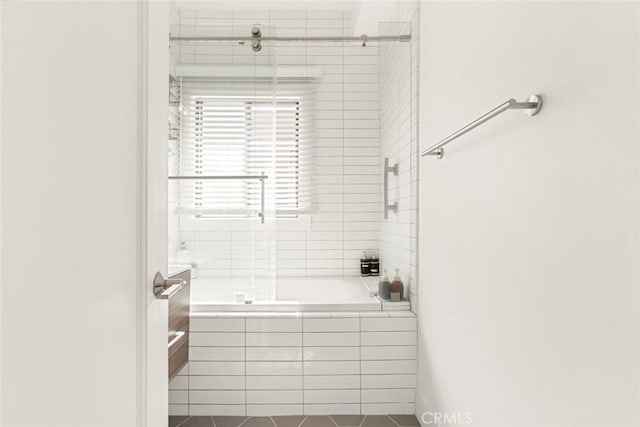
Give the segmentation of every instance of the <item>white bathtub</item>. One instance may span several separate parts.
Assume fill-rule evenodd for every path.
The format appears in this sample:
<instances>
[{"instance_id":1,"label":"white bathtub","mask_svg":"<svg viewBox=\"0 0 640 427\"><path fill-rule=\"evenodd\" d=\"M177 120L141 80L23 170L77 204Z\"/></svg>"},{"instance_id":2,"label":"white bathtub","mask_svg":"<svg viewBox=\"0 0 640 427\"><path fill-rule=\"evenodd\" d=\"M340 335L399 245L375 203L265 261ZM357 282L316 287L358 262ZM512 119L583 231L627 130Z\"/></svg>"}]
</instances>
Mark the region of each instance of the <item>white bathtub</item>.
<instances>
[{"instance_id":1,"label":"white bathtub","mask_svg":"<svg viewBox=\"0 0 640 427\"><path fill-rule=\"evenodd\" d=\"M369 290L377 288L378 278L340 277L278 278L276 299L245 304L234 303L236 291L258 289L250 279L220 279L198 278L192 280L188 365L169 383L169 414L174 415L207 416L251 416L341 414L413 414L415 410L415 396L417 364L417 322L408 302L380 302Z\"/></svg>"},{"instance_id":2,"label":"white bathtub","mask_svg":"<svg viewBox=\"0 0 640 427\"><path fill-rule=\"evenodd\" d=\"M386 302L382 303L372 292L377 286L377 278L363 279L359 277L286 277L277 279L275 299L258 298L250 304L235 303L235 293L239 290L246 290L250 295L252 289L268 287L255 286L250 279L202 278L193 279L191 285L191 312L258 311L280 312L285 311L303 312L310 311L369 311L392 310L410 310L410 305L408 301L392 303Z\"/></svg>"}]
</instances>

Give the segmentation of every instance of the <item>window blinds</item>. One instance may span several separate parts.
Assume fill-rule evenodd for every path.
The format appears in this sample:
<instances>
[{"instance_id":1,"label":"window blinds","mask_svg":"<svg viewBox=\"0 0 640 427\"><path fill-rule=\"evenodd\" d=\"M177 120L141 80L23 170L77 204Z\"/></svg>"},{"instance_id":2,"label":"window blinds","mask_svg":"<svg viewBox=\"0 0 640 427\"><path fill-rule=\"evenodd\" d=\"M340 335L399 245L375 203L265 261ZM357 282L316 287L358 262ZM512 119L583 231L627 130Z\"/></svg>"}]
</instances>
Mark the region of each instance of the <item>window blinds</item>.
<instances>
[{"instance_id":1,"label":"window blinds","mask_svg":"<svg viewBox=\"0 0 640 427\"><path fill-rule=\"evenodd\" d=\"M278 79L276 83L271 79L227 79L183 78L181 92L184 115L181 122L180 175L238 176L266 174L265 193L268 209L274 211L277 216L293 216L311 211L313 187L312 158L313 122L313 83L307 79ZM205 217L228 218L252 217L261 209L261 182L255 179L229 179L203 180L180 181L180 210Z\"/></svg>"}]
</instances>

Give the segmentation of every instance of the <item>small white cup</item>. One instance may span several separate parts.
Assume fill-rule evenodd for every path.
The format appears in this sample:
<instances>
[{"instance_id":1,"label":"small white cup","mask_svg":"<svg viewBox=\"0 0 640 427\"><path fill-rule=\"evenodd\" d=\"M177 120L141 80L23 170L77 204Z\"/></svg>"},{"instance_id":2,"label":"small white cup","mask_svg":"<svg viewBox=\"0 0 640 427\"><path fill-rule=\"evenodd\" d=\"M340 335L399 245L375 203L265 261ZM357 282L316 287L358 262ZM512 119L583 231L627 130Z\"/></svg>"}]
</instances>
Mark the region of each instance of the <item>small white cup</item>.
<instances>
[{"instance_id":1,"label":"small white cup","mask_svg":"<svg viewBox=\"0 0 640 427\"><path fill-rule=\"evenodd\" d=\"M246 297L246 293L242 292L239 292L235 293L235 303L242 304L245 302Z\"/></svg>"}]
</instances>

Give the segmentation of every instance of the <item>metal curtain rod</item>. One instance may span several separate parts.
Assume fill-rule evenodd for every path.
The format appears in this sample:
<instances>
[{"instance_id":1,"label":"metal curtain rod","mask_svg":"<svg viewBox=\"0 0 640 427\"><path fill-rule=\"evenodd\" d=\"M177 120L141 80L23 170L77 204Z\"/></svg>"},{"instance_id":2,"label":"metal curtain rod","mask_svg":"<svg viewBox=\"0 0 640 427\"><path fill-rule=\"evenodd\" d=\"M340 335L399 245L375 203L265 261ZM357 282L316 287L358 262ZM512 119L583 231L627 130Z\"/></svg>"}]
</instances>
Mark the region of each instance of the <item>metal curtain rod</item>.
<instances>
[{"instance_id":1,"label":"metal curtain rod","mask_svg":"<svg viewBox=\"0 0 640 427\"><path fill-rule=\"evenodd\" d=\"M173 176L169 176L168 179L173 180L233 180L252 179L261 180L268 179L268 176L264 174L260 175L195 175Z\"/></svg>"},{"instance_id":2,"label":"metal curtain rod","mask_svg":"<svg viewBox=\"0 0 640 427\"><path fill-rule=\"evenodd\" d=\"M475 120L465 126L437 143L431 146L422 152L422 157L429 155L435 156L439 159L443 158L444 152L443 147L447 144L494 117L509 109L523 109L525 115L532 116L536 115L542 109L542 97L539 95L530 95L526 102L519 102L512 98Z\"/></svg>"},{"instance_id":3,"label":"metal curtain rod","mask_svg":"<svg viewBox=\"0 0 640 427\"><path fill-rule=\"evenodd\" d=\"M373 36L369 37L365 35L359 36L262 36L259 38L263 41L303 42L363 42L361 43L380 41L411 41L411 35L406 35L388 36ZM257 38L248 36L216 36L208 37L202 36L198 37L184 36L169 36L170 41L214 42L235 41L252 41Z\"/></svg>"}]
</instances>

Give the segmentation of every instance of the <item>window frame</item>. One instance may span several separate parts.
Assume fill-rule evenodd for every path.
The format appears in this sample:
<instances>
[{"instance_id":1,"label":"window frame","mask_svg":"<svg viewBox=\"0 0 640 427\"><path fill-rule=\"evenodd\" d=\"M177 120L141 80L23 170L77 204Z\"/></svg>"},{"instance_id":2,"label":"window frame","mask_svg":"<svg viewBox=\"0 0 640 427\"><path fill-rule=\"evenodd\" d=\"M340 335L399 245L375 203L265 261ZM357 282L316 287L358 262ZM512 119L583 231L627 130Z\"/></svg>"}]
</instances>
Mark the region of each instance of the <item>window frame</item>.
<instances>
[{"instance_id":1,"label":"window frame","mask_svg":"<svg viewBox=\"0 0 640 427\"><path fill-rule=\"evenodd\" d=\"M263 106L274 115L274 120L279 121L278 108L293 108L292 125L287 127L293 135L291 144L294 161L287 169L281 168L286 173L293 174L294 178L290 181L284 180L289 184L293 183L295 194L283 192L285 198L293 198L294 202L278 206L278 173L281 169L277 167L273 167L267 182L273 186L273 193L275 197L275 219L298 219L302 215L301 200L301 131L303 124L304 116L301 111L301 105L304 101L302 96L265 96L237 95L229 96L205 95L201 96L195 95L192 100L196 106L193 120L195 124L194 151L194 164L189 166L193 170L195 175L206 174L206 163L205 158L206 143L204 135L206 127L204 115L204 108L207 99L228 99L243 105L245 113L243 122L244 134L241 152L245 152L242 160L244 167L235 172L228 173L232 175L258 175L261 171L251 170L251 162L260 156L252 156L251 150L257 139L255 122ZM255 218L255 212L259 210L259 200L252 196L252 182L243 181L241 190L243 194L244 204L239 210L246 209L246 213L230 214L197 212L198 209L207 210L205 201L206 195L203 191L204 185L204 180L195 180L193 188L193 218L200 220L243 220ZM271 139L270 144L264 144L264 138L260 145L269 147L277 152L279 139L276 131L276 137ZM230 108L237 107L230 104Z\"/></svg>"}]
</instances>

